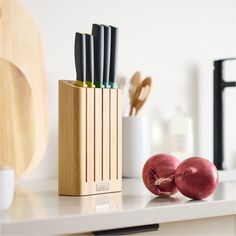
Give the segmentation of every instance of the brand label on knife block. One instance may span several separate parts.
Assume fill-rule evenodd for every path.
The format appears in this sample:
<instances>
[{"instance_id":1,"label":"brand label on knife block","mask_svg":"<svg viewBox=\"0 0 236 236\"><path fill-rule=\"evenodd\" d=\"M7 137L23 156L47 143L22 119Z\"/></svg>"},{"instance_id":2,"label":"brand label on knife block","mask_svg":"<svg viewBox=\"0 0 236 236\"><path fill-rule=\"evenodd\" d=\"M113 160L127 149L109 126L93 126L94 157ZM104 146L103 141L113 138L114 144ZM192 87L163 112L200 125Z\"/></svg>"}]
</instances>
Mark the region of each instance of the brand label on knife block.
<instances>
[{"instance_id":1,"label":"brand label on knife block","mask_svg":"<svg viewBox=\"0 0 236 236\"><path fill-rule=\"evenodd\" d=\"M104 183L100 182L102 183L97 183L96 186L96 191L105 191L109 190L109 183L107 182Z\"/></svg>"},{"instance_id":2,"label":"brand label on knife block","mask_svg":"<svg viewBox=\"0 0 236 236\"><path fill-rule=\"evenodd\" d=\"M75 86L73 81L59 81L59 194L75 196L80 195L87 195L101 193L121 191L122 178L121 147L122 126L121 121L122 117L121 112L121 91L117 89L85 88Z\"/></svg>"}]
</instances>

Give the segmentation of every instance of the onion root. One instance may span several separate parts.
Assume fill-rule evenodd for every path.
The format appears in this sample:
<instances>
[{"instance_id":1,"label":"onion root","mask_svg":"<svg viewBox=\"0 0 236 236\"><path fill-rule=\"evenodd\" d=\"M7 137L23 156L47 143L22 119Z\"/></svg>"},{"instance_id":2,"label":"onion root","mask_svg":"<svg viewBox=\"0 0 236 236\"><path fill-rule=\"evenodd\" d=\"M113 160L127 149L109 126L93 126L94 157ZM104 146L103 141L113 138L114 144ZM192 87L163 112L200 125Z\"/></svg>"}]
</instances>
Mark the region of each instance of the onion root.
<instances>
[{"instance_id":1,"label":"onion root","mask_svg":"<svg viewBox=\"0 0 236 236\"><path fill-rule=\"evenodd\" d=\"M165 178L166 177L158 178L156 177L155 185L158 186L163 185L161 184L166 184L172 182L174 177L181 176L186 175L184 176L195 174L197 171L197 169L193 167L190 167L188 168L182 172L178 174L174 174L170 176Z\"/></svg>"}]
</instances>

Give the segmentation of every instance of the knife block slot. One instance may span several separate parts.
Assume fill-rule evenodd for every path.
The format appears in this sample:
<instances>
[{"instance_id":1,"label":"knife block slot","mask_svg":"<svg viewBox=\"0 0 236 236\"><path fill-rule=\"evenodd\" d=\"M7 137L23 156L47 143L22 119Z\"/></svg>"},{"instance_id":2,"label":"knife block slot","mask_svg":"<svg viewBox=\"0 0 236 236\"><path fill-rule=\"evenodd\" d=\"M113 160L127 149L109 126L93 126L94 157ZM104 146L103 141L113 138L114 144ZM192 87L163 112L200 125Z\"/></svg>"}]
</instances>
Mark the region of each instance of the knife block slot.
<instances>
[{"instance_id":1,"label":"knife block slot","mask_svg":"<svg viewBox=\"0 0 236 236\"><path fill-rule=\"evenodd\" d=\"M114 192L121 191L122 178L121 147L121 132L122 128L121 119L121 91L118 89L84 88L75 86L73 81L59 81L59 194L75 196L95 194Z\"/></svg>"}]
</instances>

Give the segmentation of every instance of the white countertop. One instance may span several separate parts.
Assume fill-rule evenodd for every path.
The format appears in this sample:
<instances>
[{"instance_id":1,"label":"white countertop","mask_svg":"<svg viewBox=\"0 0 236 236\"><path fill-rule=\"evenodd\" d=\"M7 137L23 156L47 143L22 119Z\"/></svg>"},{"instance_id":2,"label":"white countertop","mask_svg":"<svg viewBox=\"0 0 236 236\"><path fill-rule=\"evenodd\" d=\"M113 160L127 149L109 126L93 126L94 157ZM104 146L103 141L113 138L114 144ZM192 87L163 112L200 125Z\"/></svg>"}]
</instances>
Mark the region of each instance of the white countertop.
<instances>
[{"instance_id":1,"label":"white countertop","mask_svg":"<svg viewBox=\"0 0 236 236\"><path fill-rule=\"evenodd\" d=\"M95 231L109 229L128 227L142 225L170 222L219 216L236 214L236 181L229 181L220 183L216 192L210 197L203 201L192 201L179 194L169 198L160 198L156 197L147 191L140 179L123 179L123 193L118 193L106 194L83 197L59 197L57 191L57 180L40 180L28 181L18 184L13 205L1 215L1 231L3 235L22 234L26 234L30 235L37 234L63 234Z\"/></svg>"}]
</instances>

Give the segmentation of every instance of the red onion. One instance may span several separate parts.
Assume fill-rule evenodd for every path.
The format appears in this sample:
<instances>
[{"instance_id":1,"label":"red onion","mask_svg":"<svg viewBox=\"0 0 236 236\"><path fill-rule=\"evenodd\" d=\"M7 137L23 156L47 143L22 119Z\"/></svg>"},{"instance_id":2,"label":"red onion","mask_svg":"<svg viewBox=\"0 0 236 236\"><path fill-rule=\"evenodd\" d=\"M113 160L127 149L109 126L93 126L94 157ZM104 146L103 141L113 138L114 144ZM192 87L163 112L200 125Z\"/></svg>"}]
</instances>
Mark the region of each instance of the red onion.
<instances>
[{"instance_id":1,"label":"red onion","mask_svg":"<svg viewBox=\"0 0 236 236\"><path fill-rule=\"evenodd\" d=\"M177 169L174 178L177 187L180 192L187 197L194 199L203 199L209 196L215 191L219 181L218 174L216 167L209 161L203 158L197 157L193 157L187 159L180 164Z\"/></svg>"},{"instance_id":2,"label":"red onion","mask_svg":"<svg viewBox=\"0 0 236 236\"><path fill-rule=\"evenodd\" d=\"M218 184L219 179L217 170L215 166L211 162L206 159L198 157L193 157L187 159L180 164L177 169L175 173L166 178L160 178L154 183L160 188L163 184L170 183L174 181L178 189L181 193L187 197L198 200L206 198L214 192Z\"/></svg>"},{"instance_id":3,"label":"red onion","mask_svg":"<svg viewBox=\"0 0 236 236\"><path fill-rule=\"evenodd\" d=\"M145 185L149 191L156 195L163 195L168 196L174 194L178 191L174 182L173 178L166 182L168 183L161 183L161 185L157 185L159 179L164 179L175 174L175 172L180 162L173 156L165 154L159 154L151 157L147 160L143 168L142 176Z\"/></svg>"}]
</instances>

